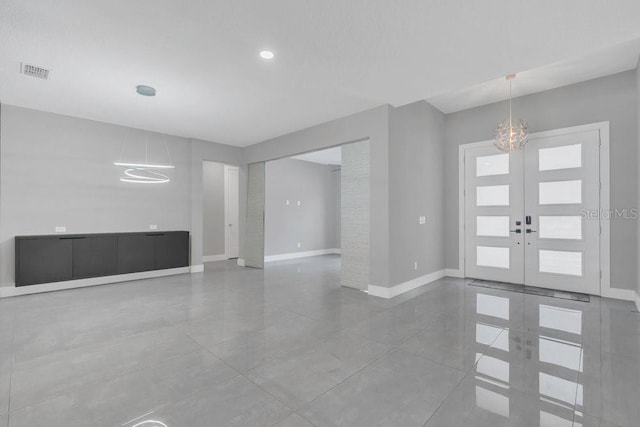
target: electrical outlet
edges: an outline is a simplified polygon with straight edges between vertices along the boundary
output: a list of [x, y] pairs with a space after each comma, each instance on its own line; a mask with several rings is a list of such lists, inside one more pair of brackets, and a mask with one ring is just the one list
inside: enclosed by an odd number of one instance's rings
[[297, 242], [297, 248], [301, 248], [301, 243], [299, 242]]
[[426, 223], [426, 217], [424, 216], [420, 216], [419, 219], [419, 224], [422, 225]]
[[154, 224], [150, 224], [149, 227], [150, 230], [157, 230], [158, 228], [158, 226]]
[[418, 270], [418, 262], [416, 261], [414, 261], [414, 270]]
[[66, 228], [66, 226], [55, 226], [55, 232], [58, 233], [63, 233], [67, 231]]

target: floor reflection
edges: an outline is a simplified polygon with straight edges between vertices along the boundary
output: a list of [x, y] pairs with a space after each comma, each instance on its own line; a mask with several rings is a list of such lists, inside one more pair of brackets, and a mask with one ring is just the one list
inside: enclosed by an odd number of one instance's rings
[[[518, 314], [511, 299], [534, 299], [527, 296], [500, 296], [475, 292], [476, 343], [480, 345], [476, 354], [477, 363], [474, 369], [476, 407], [508, 419], [518, 409], [510, 397], [513, 384], [518, 384], [523, 392], [531, 394], [538, 402], [537, 420], [531, 419], [532, 414], [527, 415], [527, 425], [554, 426], [573, 425], [576, 406], [582, 404], [583, 386], [577, 382], [582, 367], [583, 348], [582, 344], [583, 310], [567, 307], [566, 301], [558, 301], [557, 305], [547, 297], [544, 303], [538, 303], [535, 310], [530, 309]], [[489, 351], [483, 352], [484, 346], [495, 329], [503, 330], [492, 342]], [[535, 316], [527, 317], [535, 312]]]

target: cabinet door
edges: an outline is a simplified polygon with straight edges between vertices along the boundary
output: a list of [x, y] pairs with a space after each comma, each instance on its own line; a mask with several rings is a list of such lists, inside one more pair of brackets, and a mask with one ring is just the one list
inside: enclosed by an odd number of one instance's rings
[[78, 238], [73, 240], [73, 278], [84, 278], [114, 275], [118, 273], [118, 253], [117, 249], [118, 245], [118, 241], [116, 236], [100, 236], [98, 237], [86, 237]]
[[165, 269], [181, 267], [185, 267], [189, 265], [189, 234], [186, 232], [171, 232], [169, 233], [159, 233], [155, 235], [155, 247], [156, 269]]
[[44, 238], [40, 239], [24, 239], [16, 240], [16, 286], [32, 285], [36, 284], [63, 281], [72, 279], [72, 240], [65, 238]]
[[121, 274], [145, 271], [153, 270], [155, 268], [154, 241], [154, 237], [142, 234], [140, 235], [124, 235], [118, 237], [118, 273]]

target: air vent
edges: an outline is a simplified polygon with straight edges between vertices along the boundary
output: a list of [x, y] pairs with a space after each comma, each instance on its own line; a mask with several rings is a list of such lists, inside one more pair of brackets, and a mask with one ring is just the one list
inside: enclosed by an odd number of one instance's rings
[[42, 67], [30, 64], [22, 63], [22, 73], [25, 75], [47, 80], [51, 71]]

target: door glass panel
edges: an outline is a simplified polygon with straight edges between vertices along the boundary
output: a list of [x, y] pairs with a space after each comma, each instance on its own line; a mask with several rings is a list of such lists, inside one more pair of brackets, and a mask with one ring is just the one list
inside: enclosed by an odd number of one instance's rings
[[581, 370], [581, 352], [582, 348], [579, 344], [575, 344], [544, 337], [539, 337], [539, 360], [542, 362], [548, 363], [563, 367], [576, 371]]
[[556, 170], [560, 169], [577, 168], [582, 167], [582, 144], [576, 144], [557, 147], [541, 149], [539, 151], [539, 171]]
[[497, 154], [499, 155], [484, 156], [476, 158], [476, 176], [480, 177], [482, 176], [503, 175], [509, 173], [509, 154]]
[[503, 328], [499, 328], [494, 326], [478, 323], [476, 325], [476, 342], [482, 344], [491, 346], [497, 336], [501, 334]]
[[546, 396], [568, 403], [572, 405], [576, 398], [577, 383], [575, 382], [541, 372], [539, 372], [539, 393], [544, 396]]
[[551, 250], [539, 250], [539, 272], [562, 274], [577, 276], [582, 276], [582, 252], [557, 251]]
[[549, 239], [574, 239], [578, 240], [582, 239], [582, 220], [580, 216], [539, 216], [539, 237]]
[[554, 329], [571, 333], [581, 335], [582, 323], [582, 311], [544, 305], [542, 303], [539, 307], [539, 326], [541, 327]]
[[[562, 427], [581, 427], [582, 424], [574, 423], [572, 418], [568, 419], [560, 417], [560, 416], [543, 411], [540, 411], [540, 426], [543, 427], [547, 426]], [[567, 415], [571, 418], [571, 413]]]
[[510, 400], [508, 397], [482, 387], [476, 385], [476, 405], [480, 408], [502, 416], [509, 419], [510, 413]]
[[509, 185], [498, 185], [496, 186], [478, 186], [476, 189], [476, 206], [509, 206]]
[[509, 308], [510, 306], [510, 300], [507, 298], [483, 294], [477, 294], [476, 311], [478, 314], [501, 318], [502, 319], [509, 320], [510, 312]]
[[484, 266], [502, 268], [508, 269], [510, 266], [510, 249], [507, 247], [499, 247], [477, 246], [476, 262], [478, 266]]
[[476, 372], [487, 376], [504, 383], [509, 384], [510, 380], [510, 365], [508, 362], [485, 355], [480, 358], [476, 367]]
[[573, 180], [569, 181], [539, 182], [539, 202], [541, 205], [560, 204], [576, 204], [582, 202], [582, 180]]
[[476, 223], [477, 221], [476, 232], [477, 236], [484, 236], [505, 237], [509, 237], [509, 216], [477, 216]]
[[500, 334], [493, 342], [491, 345], [494, 349], [495, 348], [502, 350], [506, 352], [509, 352], [510, 340], [510, 332], [507, 328], [500, 333]]

